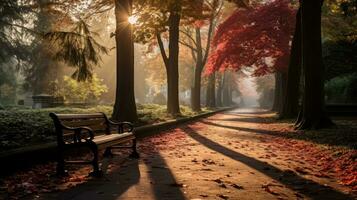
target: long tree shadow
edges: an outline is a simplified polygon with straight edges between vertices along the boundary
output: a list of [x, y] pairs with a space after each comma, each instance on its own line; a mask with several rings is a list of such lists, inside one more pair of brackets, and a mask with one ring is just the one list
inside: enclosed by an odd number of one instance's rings
[[243, 111], [245, 110], [236, 109], [238, 110], [228, 111], [223, 114], [226, 114], [234, 116], [240, 116], [246, 114], [250, 115], [257, 114], [270, 114], [275, 112], [273, 111], [267, 110], [255, 109], [257, 110], [251, 109], [248, 111]]
[[138, 160], [129, 160], [124, 166], [117, 169], [108, 174], [101, 178], [97, 178], [80, 185], [73, 188], [51, 196], [49, 197], [45, 195], [44, 199], [49, 198], [54, 199], [69, 200], [84, 199], [88, 200], [95, 199], [112, 200], [117, 199], [123, 194], [131, 187], [135, 185], [139, 182], [140, 176], [140, 172], [138, 164]]
[[[250, 132], [253, 133], [270, 135], [278, 137], [295, 139], [308, 141], [320, 144], [323, 144], [339, 146], [355, 149], [357, 148], [356, 144], [357, 138], [357, 129], [352, 127], [342, 126], [337, 127], [336, 130], [339, 130], [343, 128], [347, 130], [342, 134], [338, 131], [334, 131], [334, 128], [327, 132], [326, 130], [322, 133], [318, 132], [314, 131], [307, 131], [303, 132], [287, 131], [282, 132], [282, 131], [267, 130], [251, 128], [226, 125], [215, 123], [205, 120], [200, 120], [199, 122], [212, 126], [230, 129], [238, 131]], [[261, 122], [255, 122], [258, 124]]]
[[[171, 171], [168, 167], [165, 161], [158, 152], [154, 157], [155, 161], [153, 165], [146, 164], [150, 170], [148, 180], [144, 179], [141, 180], [141, 173], [139, 167], [139, 160], [128, 160], [120, 167], [105, 175], [105, 177], [92, 180], [68, 190], [55, 194], [45, 195], [40, 199], [83, 200], [99, 200], [134, 199], [148, 199], [163, 200], [167, 199], [178, 200], [184, 200], [185, 198], [180, 188], [175, 185], [176, 181]], [[125, 193], [133, 187], [132, 192]], [[140, 181], [148, 181], [143, 183], [140, 184]]]
[[186, 199], [184, 195], [180, 189], [180, 185], [176, 180], [172, 172], [169, 168], [164, 159], [158, 152], [153, 158], [152, 156], [152, 161], [150, 164], [146, 164], [150, 171], [149, 175], [151, 182], [153, 192], [155, 196], [155, 199], [160, 200], [184, 200]]
[[256, 123], [261, 123], [268, 124], [275, 123], [274, 119], [273, 118], [255, 117], [236, 117], [232, 118], [209, 118], [210, 121], [219, 121], [236, 122], [253, 123], [258, 124]]
[[[306, 179], [294, 173], [289, 173], [267, 163], [245, 155], [232, 150], [221, 145], [211, 140], [206, 137], [201, 135], [194, 130], [188, 126], [181, 129], [184, 131], [192, 138], [208, 148], [222, 154], [246, 165], [262, 173], [283, 184], [287, 187], [294, 191], [301, 193], [312, 199], [321, 200], [319, 199], [329, 200], [327, 199], [336, 200], [342, 199], [340, 200], [352, 199], [352, 197], [348, 195], [334, 189], [330, 187], [322, 185], [318, 183], [308, 179]], [[296, 187], [297, 185], [305, 187], [303, 189]]]
[[[215, 123], [204, 120], [200, 120], [199, 122], [212, 126], [220, 127], [222, 128], [233, 129], [233, 130], [249, 132], [261, 134], [273, 135], [274, 136], [285, 137], [287, 136], [283, 136], [281, 132], [279, 131], [267, 130], [259, 129], [255, 129], [244, 127], [240, 127], [225, 125]], [[290, 133], [290, 132], [287, 132], [287, 131], [283, 133]], [[296, 132], [292, 132], [291, 133], [295, 133]]]

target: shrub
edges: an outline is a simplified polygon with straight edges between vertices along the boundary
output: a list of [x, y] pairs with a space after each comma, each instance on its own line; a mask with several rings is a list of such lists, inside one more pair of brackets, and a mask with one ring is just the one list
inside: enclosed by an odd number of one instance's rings
[[[112, 112], [112, 106], [95, 106], [97, 107], [85, 108], [72, 108], [66, 107], [62, 108], [32, 109], [24, 107], [15, 107], [5, 110], [0, 110], [0, 151], [8, 149], [15, 148], [26, 145], [32, 145], [51, 141], [55, 141], [55, 137], [54, 128], [52, 120], [49, 116], [49, 112], [64, 113], [86, 113], [103, 112], [107, 114], [107, 116], [111, 116]], [[137, 106], [139, 118], [139, 123], [135, 125], [151, 124], [172, 119], [171, 116], [166, 113], [166, 105], [148, 104], [138, 104]], [[189, 108], [182, 105], [181, 109], [183, 116], [192, 116], [196, 114]]]
[[325, 83], [325, 91], [327, 99], [328, 102], [339, 103], [346, 103], [353, 102], [357, 97], [356, 93], [357, 89], [356, 82], [357, 84], [357, 74], [355, 73], [349, 75], [336, 77], [330, 80]]

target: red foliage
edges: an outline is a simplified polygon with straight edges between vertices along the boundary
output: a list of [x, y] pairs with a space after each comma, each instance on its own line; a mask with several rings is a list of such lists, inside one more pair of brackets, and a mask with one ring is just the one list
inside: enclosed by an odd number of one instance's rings
[[208, 60], [206, 68], [206, 73], [210, 73], [214, 71], [229, 69], [239, 70], [245, 66], [250, 67], [254, 67], [254, 75], [258, 76], [267, 74], [277, 70], [285, 70], [288, 64], [290, 49], [290, 43], [295, 25], [295, 14], [294, 9], [290, 7], [288, 0], [275, 0], [273, 2], [259, 6], [253, 9], [238, 9], [226, 20], [219, 26], [212, 43], [215, 47]]

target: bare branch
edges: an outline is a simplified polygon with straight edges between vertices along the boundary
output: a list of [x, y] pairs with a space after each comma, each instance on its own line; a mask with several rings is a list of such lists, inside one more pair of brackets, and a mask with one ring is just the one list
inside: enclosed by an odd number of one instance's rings
[[196, 52], [197, 54], [198, 50], [196, 48], [189, 44], [183, 41], [179, 41], [179, 43], [187, 47], [188, 48], [192, 49], [191, 50]]
[[190, 38], [190, 40], [197, 48], [197, 44], [195, 40], [192, 36], [188, 31], [184, 31], [181, 29], [180, 28], [180, 32], [184, 34], [189, 40]]

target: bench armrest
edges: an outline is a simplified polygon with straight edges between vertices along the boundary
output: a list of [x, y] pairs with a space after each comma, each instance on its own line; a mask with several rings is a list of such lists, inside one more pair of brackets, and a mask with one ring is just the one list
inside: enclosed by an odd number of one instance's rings
[[88, 127], [72, 127], [64, 126], [63, 124], [63, 129], [69, 130], [74, 132], [74, 140], [75, 144], [77, 142], [81, 142], [82, 139], [81, 136], [84, 131], [86, 131], [89, 136], [89, 138], [85, 138], [85, 141], [90, 141], [94, 139], [94, 133], [92, 129]]
[[129, 122], [114, 122], [110, 120], [108, 120], [110, 125], [113, 125], [118, 127], [118, 132], [121, 133], [128, 132], [132, 132], [134, 128], [133, 124]]

